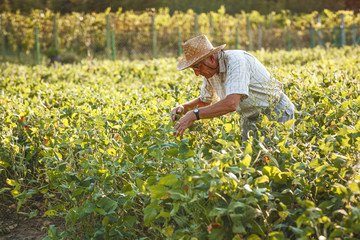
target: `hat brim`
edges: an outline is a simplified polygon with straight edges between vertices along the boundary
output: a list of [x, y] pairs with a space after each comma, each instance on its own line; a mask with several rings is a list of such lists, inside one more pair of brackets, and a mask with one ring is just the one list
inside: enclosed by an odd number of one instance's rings
[[180, 60], [179, 61], [177, 64], [177, 70], [180, 71], [190, 67], [190, 66], [194, 65], [198, 63], [204, 59], [221, 50], [227, 45], [225, 44], [219, 46], [214, 48], [207, 53], [206, 53], [203, 55], [188, 61], [187, 61], [185, 57]]

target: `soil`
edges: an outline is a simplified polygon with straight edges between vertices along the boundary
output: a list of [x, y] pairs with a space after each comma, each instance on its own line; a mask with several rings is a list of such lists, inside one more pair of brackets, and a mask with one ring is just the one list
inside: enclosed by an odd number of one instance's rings
[[25, 219], [20, 217], [20, 218], [16, 220], [10, 219], [12, 220], [6, 219], [6, 221], [0, 221], [0, 224], [2, 233], [0, 233], [0, 240], [40, 240], [47, 236], [47, 232], [46, 229], [41, 230], [44, 226], [44, 220], [40, 219]]
[[33, 206], [29, 206], [21, 210], [25, 212], [29, 212], [33, 211], [37, 209], [39, 212], [38, 216], [31, 218], [17, 213], [15, 203], [8, 201], [2, 201], [0, 205], [0, 240], [41, 240], [48, 235], [47, 228], [51, 225], [60, 226], [63, 224], [63, 220], [54, 218], [42, 217], [44, 213], [44, 209], [40, 207]]

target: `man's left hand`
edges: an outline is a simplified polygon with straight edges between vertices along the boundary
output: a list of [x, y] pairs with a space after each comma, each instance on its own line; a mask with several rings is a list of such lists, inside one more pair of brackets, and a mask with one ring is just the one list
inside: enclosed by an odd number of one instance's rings
[[193, 111], [188, 111], [184, 116], [180, 118], [174, 126], [174, 129], [178, 131], [173, 135], [176, 137], [180, 135], [182, 136], [185, 132], [185, 130], [189, 127], [195, 122], [196, 118], [196, 116]]

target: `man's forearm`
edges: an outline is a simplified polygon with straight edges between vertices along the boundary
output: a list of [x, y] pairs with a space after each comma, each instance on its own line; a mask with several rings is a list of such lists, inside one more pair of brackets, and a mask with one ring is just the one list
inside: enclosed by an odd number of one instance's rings
[[199, 109], [199, 113], [200, 119], [205, 119], [217, 117], [224, 115], [231, 112], [235, 111], [237, 107], [240, 100], [241, 96], [240, 94], [234, 94], [228, 96], [224, 99], [216, 103], [209, 106], [203, 107]]
[[184, 113], [189, 112], [187, 111], [193, 110], [196, 106], [197, 108], [204, 107], [210, 105], [210, 103], [206, 103], [201, 101], [200, 98], [197, 98], [193, 100], [183, 104], [182, 105], [184, 108]]

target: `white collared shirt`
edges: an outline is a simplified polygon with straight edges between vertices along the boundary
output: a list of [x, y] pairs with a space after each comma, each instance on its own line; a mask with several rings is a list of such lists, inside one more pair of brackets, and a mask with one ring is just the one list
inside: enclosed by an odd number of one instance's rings
[[[258, 116], [262, 110], [279, 103], [278, 101], [282, 92], [282, 84], [278, 81], [270, 76], [270, 74], [266, 69], [253, 55], [241, 50], [228, 50], [218, 52], [219, 64], [219, 72], [207, 80], [204, 76], [202, 88], [201, 89], [200, 96], [201, 101], [209, 103], [224, 99], [231, 94], [241, 94], [247, 97], [239, 102], [236, 112], [248, 118]], [[290, 101], [280, 108], [285, 109], [291, 102]]]

